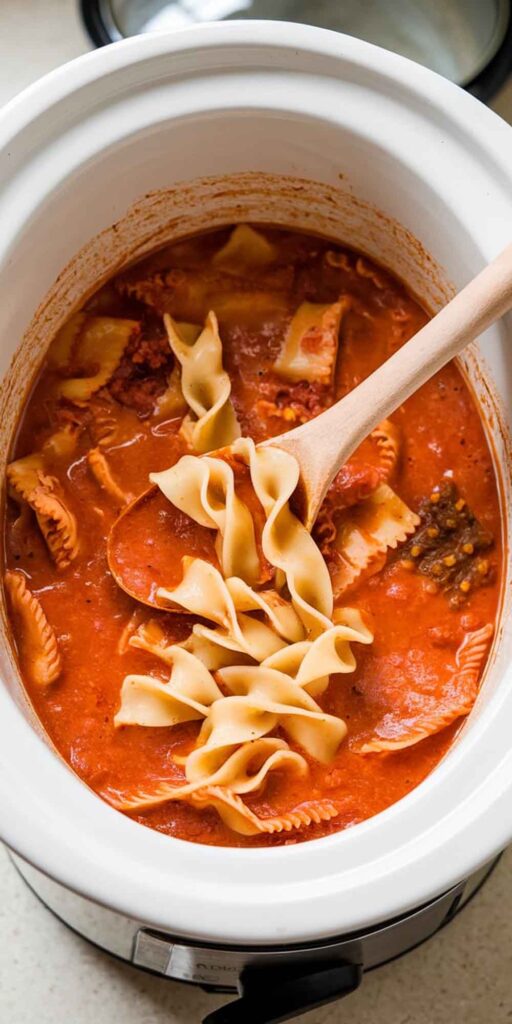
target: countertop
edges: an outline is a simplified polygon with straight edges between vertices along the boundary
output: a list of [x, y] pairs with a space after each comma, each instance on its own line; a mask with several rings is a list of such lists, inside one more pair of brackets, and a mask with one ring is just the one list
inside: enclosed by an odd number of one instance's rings
[[[6, 851], [0, 847], [0, 1024], [136, 1024], [197, 1024], [207, 1012], [226, 1001], [226, 997], [210, 996], [193, 988], [145, 975], [106, 956], [75, 935], [49, 913], [28, 890], [9, 861]], [[315, 1011], [301, 1018], [305, 1024], [334, 1024], [345, 1019], [352, 1024], [500, 1024], [512, 1021], [512, 849], [504, 855], [489, 881], [466, 909], [438, 935], [402, 959], [366, 975], [361, 989], [344, 1002]], [[73, 0], [0, 0], [0, 103], [4, 102], [40, 75], [90, 48]], [[512, 83], [505, 88], [493, 104], [500, 114], [512, 120]]]

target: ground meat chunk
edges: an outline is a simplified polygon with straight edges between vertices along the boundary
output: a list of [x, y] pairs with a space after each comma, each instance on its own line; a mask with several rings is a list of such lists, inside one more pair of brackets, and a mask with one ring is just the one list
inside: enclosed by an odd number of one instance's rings
[[418, 511], [421, 519], [420, 526], [400, 551], [398, 556], [406, 568], [418, 571], [429, 578], [447, 594], [451, 607], [459, 607], [466, 599], [469, 593], [477, 587], [491, 581], [494, 575], [494, 568], [485, 554], [493, 545], [493, 535], [481, 525], [463, 498], [461, 498], [454, 483], [450, 482], [439, 486], [422, 502]]
[[119, 366], [113, 375], [107, 387], [111, 396], [121, 404], [133, 408], [141, 418], [147, 416], [153, 412], [155, 400], [164, 392], [174, 361], [167, 337], [160, 327], [146, 326], [139, 335], [130, 340]]
[[287, 384], [277, 381], [268, 381], [260, 383], [260, 392], [262, 396], [256, 404], [258, 414], [265, 419], [281, 420], [283, 424], [282, 429], [285, 430], [308, 421], [318, 415], [331, 404], [331, 393], [329, 388], [317, 382], [302, 381], [292, 384]]

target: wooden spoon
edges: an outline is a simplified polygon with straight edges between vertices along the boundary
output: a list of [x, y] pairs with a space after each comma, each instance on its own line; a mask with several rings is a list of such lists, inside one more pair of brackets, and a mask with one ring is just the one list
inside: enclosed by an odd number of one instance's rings
[[[330, 483], [340, 468], [369, 433], [444, 365], [512, 307], [512, 245], [507, 248], [476, 277], [412, 338], [355, 389], [316, 418], [262, 444], [281, 448], [294, 456], [300, 465], [305, 524], [311, 529]], [[156, 519], [166, 501], [156, 487], [152, 487], [132, 503], [113, 525], [108, 546], [109, 566], [119, 586], [144, 603], [156, 606], [154, 576], [140, 571], [141, 555], [135, 563], [133, 552], [141, 549], [129, 543], [133, 537], [154, 539]], [[174, 544], [159, 553], [159, 565], [169, 584], [169, 574], [176, 562], [179, 570], [180, 553]], [[212, 531], [197, 527], [211, 538], [201, 537], [199, 546], [204, 548], [203, 556], [214, 562]]]

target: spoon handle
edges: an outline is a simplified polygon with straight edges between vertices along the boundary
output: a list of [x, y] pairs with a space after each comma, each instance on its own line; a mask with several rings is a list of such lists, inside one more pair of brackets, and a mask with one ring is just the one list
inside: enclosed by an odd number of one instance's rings
[[366, 436], [436, 372], [512, 307], [512, 244], [483, 270], [410, 340], [350, 393], [313, 420], [269, 442], [291, 452], [299, 461], [307, 505], [306, 523], [311, 527], [329, 485], [336, 473]]

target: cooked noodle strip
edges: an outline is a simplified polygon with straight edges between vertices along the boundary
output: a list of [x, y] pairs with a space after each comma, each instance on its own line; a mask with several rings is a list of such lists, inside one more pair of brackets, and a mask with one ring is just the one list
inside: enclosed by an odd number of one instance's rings
[[234, 666], [219, 670], [219, 677], [234, 696], [225, 698], [210, 713], [201, 730], [198, 748], [189, 755], [187, 762], [187, 776], [199, 771], [201, 775], [207, 774], [207, 767], [216, 762], [228, 746], [241, 744], [258, 735], [265, 735], [278, 725], [313, 758], [322, 763], [330, 763], [347, 732], [346, 722], [336, 716], [326, 714], [306, 691], [282, 672], [263, 666]]
[[367, 645], [373, 643], [373, 634], [364, 621], [359, 610], [351, 608], [335, 609], [334, 616], [336, 624], [312, 641], [308, 640], [289, 645], [267, 658], [262, 666], [275, 669], [293, 678], [296, 684], [305, 688], [311, 696], [317, 696], [325, 690], [331, 674], [345, 674], [353, 672], [356, 667], [356, 661], [350, 645], [355, 642]]
[[13, 616], [18, 620], [20, 629], [19, 635], [20, 657], [24, 669], [31, 680], [38, 686], [46, 687], [58, 679], [62, 670], [62, 661], [56, 636], [47, 619], [39, 600], [29, 589], [24, 574], [18, 570], [10, 570], [5, 573], [4, 582]]
[[[275, 816], [261, 817], [249, 809], [235, 791], [218, 786], [199, 787], [195, 792], [183, 794], [182, 798], [198, 809], [213, 807], [229, 828], [243, 835], [271, 834], [296, 830], [333, 819], [339, 815], [340, 809], [334, 802], [328, 799], [308, 801], [284, 814]], [[180, 798], [175, 795], [176, 787], [169, 787], [167, 783], [157, 784], [151, 789], [137, 790], [127, 794], [119, 794], [111, 790], [104, 791], [103, 796], [117, 809], [124, 812], [140, 812]]]
[[231, 381], [222, 364], [222, 343], [215, 314], [211, 311], [198, 338], [192, 342], [168, 314], [163, 317], [172, 351], [181, 365], [181, 385], [183, 396], [190, 410], [182, 423], [181, 432], [194, 451], [204, 453], [227, 445], [240, 435], [240, 428], [230, 399]]
[[296, 458], [277, 448], [269, 447], [257, 448], [250, 438], [241, 438], [231, 447], [234, 453], [240, 455], [249, 466], [252, 484], [266, 515], [266, 522], [262, 537], [263, 552], [268, 561], [285, 575], [292, 602], [307, 631], [315, 636], [330, 626], [333, 607], [332, 587], [327, 566], [314, 540], [301, 522], [291, 511], [289, 501], [297, 486], [299, 478], [299, 468]]
[[[148, 789], [141, 788], [118, 797], [123, 809], [142, 809], [160, 805], [169, 801], [186, 799], [199, 790], [203, 790], [206, 784], [227, 787], [232, 793], [245, 794], [261, 790], [270, 772], [279, 769], [293, 772], [300, 775], [307, 775], [307, 764], [300, 754], [290, 751], [285, 741], [271, 737], [251, 741], [233, 752], [208, 776], [181, 783], [164, 782], [155, 784]], [[117, 798], [112, 792], [110, 798], [111, 802]]]
[[198, 808], [213, 807], [228, 827], [243, 835], [272, 834], [290, 831], [331, 820], [339, 815], [340, 810], [333, 801], [327, 799], [308, 801], [284, 814], [265, 818], [259, 817], [247, 807], [239, 797], [228, 790], [212, 787], [198, 791], [190, 800]]
[[213, 678], [201, 661], [178, 645], [167, 647], [160, 655], [171, 667], [171, 675], [167, 683], [147, 675], [129, 675], [124, 678], [121, 694], [121, 706], [114, 719], [115, 725], [143, 725], [153, 727], [171, 726], [183, 722], [199, 719], [207, 715], [210, 705], [223, 696]]
[[57, 333], [50, 346], [47, 356], [49, 366], [57, 370], [63, 370], [68, 367], [78, 338], [85, 322], [86, 316], [82, 313], [76, 313], [67, 320]]
[[447, 689], [447, 696], [430, 702], [432, 709], [426, 709], [418, 714], [416, 718], [406, 717], [402, 719], [392, 712], [386, 716], [378, 728], [376, 736], [354, 748], [358, 754], [366, 754], [397, 751], [411, 746], [440, 731], [461, 717], [469, 714], [477, 697], [480, 674], [494, 629], [492, 624], [487, 624], [480, 629], [467, 634], [458, 649], [456, 656], [456, 671]]
[[43, 443], [40, 450], [18, 459], [12, 462], [7, 466], [6, 473], [10, 494], [15, 500], [29, 502], [31, 494], [40, 484], [40, 474], [45, 472], [45, 459], [70, 457], [73, 453], [77, 444], [79, 429], [75, 424], [67, 423], [49, 436]]
[[74, 423], [65, 423], [62, 427], [53, 433], [42, 445], [42, 454], [52, 458], [70, 458], [77, 446], [77, 442], [80, 429], [78, 425]]
[[28, 503], [33, 492], [40, 484], [40, 474], [44, 468], [44, 458], [42, 452], [36, 452], [16, 460], [7, 466], [6, 473], [10, 495], [19, 501], [24, 501]]
[[117, 438], [119, 427], [119, 423], [115, 413], [115, 409], [112, 402], [104, 401], [96, 397], [92, 399], [89, 405], [90, 420], [88, 428], [95, 445], [103, 447], [108, 447], [114, 444]]
[[[261, 538], [264, 555], [286, 581], [291, 601], [274, 590], [255, 590], [246, 580], [251, 571], [246, 561], [254, 536], [250, 514], [235, 494], [232, 465], [220, 459], [184, 456], [172, 469], [152, 477], [169, 499], [200, 525], [217, 529], [217, 551], [224, 573], [200, 558], [182, 558], [183, 577], [175, 588], [158, 588], [159, 602], [176, 606], [215, 625], [196, 622], [187, 641], [168, 646], [160, 624], [145, 623], [129, 640], [130, 645], [146, 651], [172, 667], [168, 683], [143, 674], [125, 677], [116, 725], [161, 726], [203, 717], [195, 749], [184, 758], [185, 780], [180, 784], [172, 781], [114, 799], [124, 810], [152, 806], [170, 800], [208, 801], [230, 826], [246, 833], [300, 826], [306, 819], [288, 815], [272, 824], [251, 814], [239, 797], [261, 787], [275, 767], [307, 771], [305, 759], [271, 734], [277, 727], [316, 761], [330, 764], [348, 730], [342, 718], [324, 712], [314, 698], [326, 689], [331, 674], [353, 672], [356, 665], [351, 643], [372, 643], [372, 634], [357, 609], [333, 609], [332, 590], [326, 564], [309, 533], [291, 511], [288, 503], [298, 481], [297, 461], [278, 449], [257, 449], [249, 439], [238, 439], [231, 451], [248, 464], [252, 485], [267, 517]], [[213, 684], [212, 668], [225, 691], [203, 697], [203, 686]], [[236, 563], [246, 578], [226, 575], [226, 567]], [[186, 685], [175, 671], [185, 662], [189, 668]]]
[[51, 555], [59, 569], [65, 569], [78, 554], [78, 540], [76, 520], [64, 499], [57, 479], [45, 473], [45, 459], [55, 457], [69, 457], [76, 446], [79, 431], [77, 425], [66, 424], [55, 432], [43, 443], [41, 451], [32, 453], [13, 462], [7, 468], [6, 473], [10, 495], [21, 504], [25, 503], [35, 512], [37, 521]]
[[[237, 578], [224, 580], [220, 572], [205, 560], [186, 557], [182, 561], [184, 571], [181, 583], [174, 589], [159, 588], [157, 595], [160, 601], [178, 605], [190, 612], [217, 624], [220, 628], [214, 629], [199, 623], [194, 626], [193, 633], [211, 643], [248, 656], [260, 662], [286, 644], [286, 636], [300, 637], [302, 632], [300, 623], [291, 606], [271, 593], [269, 599], [266, 592], [252, 592], [250, 588]], [[267, 621], [265, 623], [241, 608], [264, 611]]]

